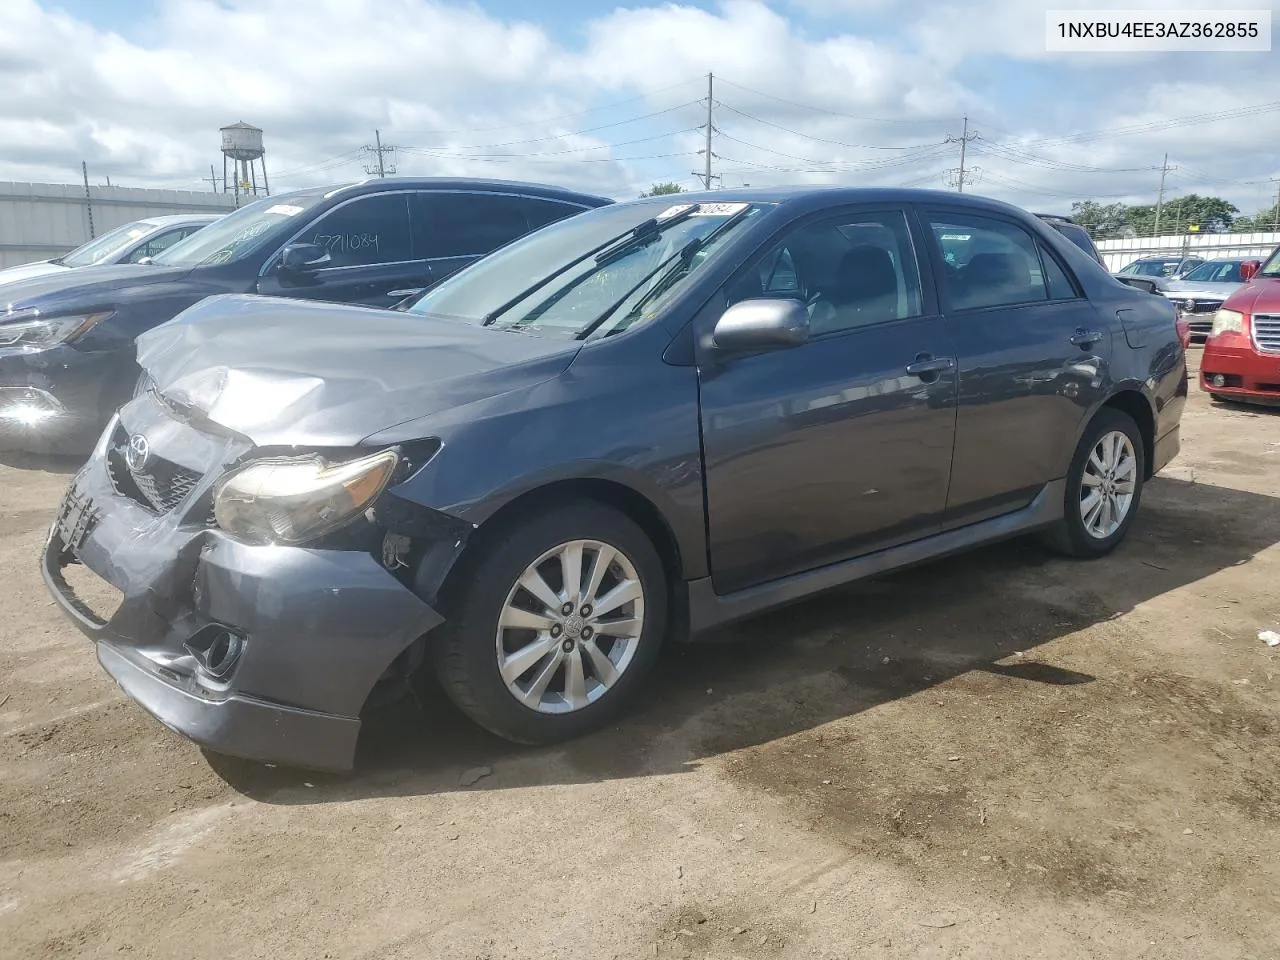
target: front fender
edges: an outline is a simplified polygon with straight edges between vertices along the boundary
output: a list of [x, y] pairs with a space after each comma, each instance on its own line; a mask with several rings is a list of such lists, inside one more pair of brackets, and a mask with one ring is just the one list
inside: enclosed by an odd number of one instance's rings
[[[602, 347], [583, 351], [564, 374], [535, 386], [420, 420], [409, 426], [416, 436], [439, 438], [443, 447], [429, 463], [391, 491], [395, 495], [478, 527], [519, 496], [566, 481], [600, 481], [620, 485], [647, 500], [669, 528], [680, 553], [683, 577], [694, 578], [707, 575], [706, 530], [695, 368], [671, 366], [651, 355], [619, 362], [626, 352]], [[404, 426], [366, 439], [372, 445], [404, 441]]]

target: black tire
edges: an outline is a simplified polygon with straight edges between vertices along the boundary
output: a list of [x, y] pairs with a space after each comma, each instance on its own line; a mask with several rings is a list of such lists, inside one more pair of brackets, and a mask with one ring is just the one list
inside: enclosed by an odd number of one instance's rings
[[[431, 657], [441, 685], [452, 701], [479, 725], [505, 739], [521, 744], [546, 744], [571, 739], [603, 727], [622, 708], [653, 665], [667, 629], [668, 584], [664, 566], [652, 542], [638, 525], [615, 509], [589, 500], [558, 505], [530, 516], [478, 548], [480, 552], [459, 571], [445, 591], [443, 604], [448, 618], [431, 645]], [[624, 554], [634, 568], [643, 590], [644, 621], [633, 656], [615, 683], [593, 702], [572, 712], [551, 714], [537, 711], [518, 701], [501, 676], [497, 655], [498, 620], [509, 594], [528, 566], [548, 551], [573, 540], [601, 541]]]
[[[1145, 452], [1141, 434], [1133, 419], [1122, 411], [1105, 407], [1092, 420], [1081, 439], [1068, 470], [1063, 519], [1044, 532], [1042, 539], [1051, 549], [1067, 556], [1084, 559], [1099, 558], [1112, 552], [1125, 537], [1140, 507], [1145, 475]], [[1137, 460], [1133, 497], [1128, 511], [1118, 528], [1107, 538], [1095, 537], [1087, 531], [1080, 511], [1081, 491], [1087, 462], [1094, 448], [1103, 437], [1115, 430], [1127, 436]]]

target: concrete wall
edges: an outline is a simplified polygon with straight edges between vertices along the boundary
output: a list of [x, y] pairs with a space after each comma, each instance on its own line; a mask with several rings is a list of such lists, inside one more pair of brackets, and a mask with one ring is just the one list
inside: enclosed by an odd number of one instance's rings
[[91, 209], [95, 237], [121, 225], [148, 216], [203, 212], [229, 212], [235, 208], [235, 196], [221, 193], [120, 187], [90, 186], [90, 199], [86, 201], [84, 184], [53, 184], [8, 182], [0, 181], [0, 267], [51, 258], [68, 252], [91, 238], [89, 221]]
[[1156, 255], [1176, 255], [1185, 252], [1208, 259], [1238, 257], [1264, 259], [1280, 244], [1280, 231], [1238, 234], [1172, 235], [1153, 238], [1118, 239], [1095, 241], [1110, 271], [1114, 272], [1140, 257]]

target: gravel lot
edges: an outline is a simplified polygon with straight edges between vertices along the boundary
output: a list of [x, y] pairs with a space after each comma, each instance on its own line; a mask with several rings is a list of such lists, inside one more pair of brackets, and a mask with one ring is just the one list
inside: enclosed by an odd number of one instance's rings
[[99, 671], [89, 645], [50, 605], [36, 570], [37, 552], [70, 468], [16, 463], [0, 467], [0, 558], [5, 600], [0, 627], [0, 957], [367, 958], [843, 957], [854, 958], [1268, 958], [1280, 956], [1280, 651], [1258, 641], [1259, 629], [1280, 629], [1280, 412], [1213, 406], [1193, 384], [1181, 457], [1149, 487], [1133, 535], [1115, 556], [1092, 564], [1056, 560], [1020, 541], [853, 587], [734, 629], [730, 643], [669, 652], [640, 709], [609, 731], [559, 749], [517, 750], [483, 734], [431, 697], [380, 716], [365, 735], [358, 774], [343, 778], [300, 774], [207, 756], [144, 715]]

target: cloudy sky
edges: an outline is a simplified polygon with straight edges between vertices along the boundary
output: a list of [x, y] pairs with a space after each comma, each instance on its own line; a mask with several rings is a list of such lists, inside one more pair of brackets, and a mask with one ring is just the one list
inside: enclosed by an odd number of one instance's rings
[[[0, 180], [78, 181], [83, 159], [94, 182], [206, 189], [211, 162], [220, 170], [218, 127], [241, 119], [263, 128], [272, 190], [361, 178], [376, 128], [396, 148], [397, 171], [406, 175], [457, 174], [540, 180], [626, 198], [660, 179], [695, 186], [706, 117], [707, 73], [714, 73], [714, 169], [724, 186], [794, 182], [942, 186], [958, 159], [962, 117], [969, 117], [968, 163], [982, 171], [975, 190], [1043, 210], [1064, 210], [1083, 197], [1153, 203], [1163, 154], [1169, 153], [1168, 192], [1225, 195], [1248, 213], [1270, 204], [1280, 172], [1280, 57], [1273, 53], [1046, 54], [1044, 9], [1105, 7], [1101, 0], [693, 0], [618, 5], [600, 0], [441, 2], [423, 0], [0, 0]], [[1205, 2], [1127, 0], [1126, 8], [1195, 9]], [[1266, 0], [1231, 0], [1232, 8], [1270, 9]]]

